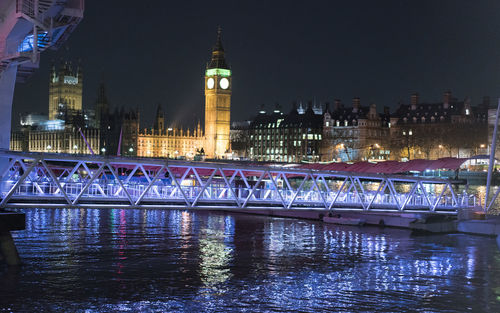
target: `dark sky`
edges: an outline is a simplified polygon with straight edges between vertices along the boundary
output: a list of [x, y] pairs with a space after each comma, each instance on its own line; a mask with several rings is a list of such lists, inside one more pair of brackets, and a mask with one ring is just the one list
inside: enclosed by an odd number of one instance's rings
[[164, 106], [169, 122], [177, 119], [188, 121], [203, 117], [204, 93], [204, 70], [216, 37], [217, 24], [223, 27], [223, 41], [227, 59], [233, 71], [232, 120], [244, 120], [255, 114], [260, 104], [266, 104], [270, 109], [277, 101], [288, 111], [293, 100], [333, 101], [337, 97], [350, 106], [352, 97], [359, 96], [363, 104], [376, 103], [380, 111], [384, 105], [395, 108], [399, 100], [409, 102], [410, 93], [419, 92], [422, 101], [439, 101], [447, 88], [460, 100], [469, 95], [475, 105], [486, 95], [497, 98], [500, 82], [500, 1], [440, 0], [400, 1], [263, 1], [166, 1], [86, 0], [85, 17], [62, 49], [43, 53], [40, 68], [27, 83], [17, 85], [14, 101], [14, 119], [19, 112], [32, 111], [47, 112], [48, 103], [48, 79], [51, 60], [63, 57], [75, 61], [81, 58], [84, 68], [84, 107], [94, 106], [99, 81], [105, 81], [111, 106], [139, 107], [143, 116], [142, 127], [149, 127], [158, 102]]

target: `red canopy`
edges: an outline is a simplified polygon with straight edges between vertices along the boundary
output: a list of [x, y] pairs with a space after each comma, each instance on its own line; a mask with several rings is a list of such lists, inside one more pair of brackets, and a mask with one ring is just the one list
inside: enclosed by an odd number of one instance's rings
[[392, 174], [413, 171], [420, 171], [440, 169], [457, 170], [465, 162], [470, 159], [466, 158], [454, 158], [448, 157], [435, 160], [431, 160], [417, 159], [406, 162], [390, 161], [375, 163], [368, 162], [346, 163], [331, 163], [325, 164], [315, 163], [301, 164], [293, 168], [320, 170], [327, 171], [338, 171], [366, 173]]

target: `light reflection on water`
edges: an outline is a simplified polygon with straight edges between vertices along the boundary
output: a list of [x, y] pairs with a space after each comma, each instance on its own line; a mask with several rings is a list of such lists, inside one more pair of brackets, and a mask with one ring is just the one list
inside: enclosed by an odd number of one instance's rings
[[82, 210], [49, 210], [27, 209], [27, 230], [13, 233], [25, 265], [21, 268], [0, 271], [0, 310], [29, 311], [111, 312], [120, 311], [197, 312], [269, 311], [288, 312], [294, 311], [403, 312], [420, 311], [475, 312], [500, 312], [500, 255], [494, 239], [457, 234], [448, 235], [417, 236], [404, 229], [342, 227], [311, 221], [222, 213], [155, 210], [92, 209]]

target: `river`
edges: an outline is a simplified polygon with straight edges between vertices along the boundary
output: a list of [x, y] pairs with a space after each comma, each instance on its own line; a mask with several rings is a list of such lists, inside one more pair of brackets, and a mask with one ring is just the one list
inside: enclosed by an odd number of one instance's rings
[[500, 253], [494, 238], [458, 234], [438, 235], [419, 235], [403, 229], [339, 226], [313, 221], [227, 213], [172, 210], [99, 209], [26, 209], [27, 226], [25, 231], [12, 232], [24, 264], [19, 268], [0, 267], [0, 312], [306, 312], [500, 312]]

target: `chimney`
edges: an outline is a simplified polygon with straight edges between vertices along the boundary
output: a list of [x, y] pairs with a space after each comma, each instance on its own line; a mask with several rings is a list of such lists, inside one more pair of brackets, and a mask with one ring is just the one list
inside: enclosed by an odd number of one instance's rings
[[443, 107], [444, 109], [448, 109], [449, 107], [449, 105], [452, 99], [451, 96], [452, 96], [451, 91], [449, 91], [449, 90], [445, 92], [443, 98]]
[[263, 105], [262, 103], [260, 106], [259, 114], [266, 114], [265, 107], [264, 103]]
[[327, 102], [325, 103], [325, 107], [323, 111], [323, 114], [331, 112], [330, 111], [330, 104], [331, 103]]
[[419, 98], [418, 100], [418, 93], [413, 93], [411, 96], [411, 110], [416, 110], [418, 102]]
[[369, 113], [370, 119], [376, 119], [377, 115], [377, 107], [375, 103], [371, 103], [373, 104], [370, 104], [370, 108]]
[[360, 98], [358, 97], [354, 97], [352, 101], [353, 111], [354, 113], [358, 112], [360, 105]]
[[274, 113], [276, 114], [280, 114], [281, 112], [281, 106], [280, 104], [276, 102], [275, 105]]
[[334, 102], [334, 111], [335, 111], [339, 110], [341, 106], [341, 102], [340, 99], [335, 99]]
[[384, 106], [384, 114], [386, 115], [390, 115], [390, 108], [388, 106]]

